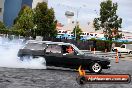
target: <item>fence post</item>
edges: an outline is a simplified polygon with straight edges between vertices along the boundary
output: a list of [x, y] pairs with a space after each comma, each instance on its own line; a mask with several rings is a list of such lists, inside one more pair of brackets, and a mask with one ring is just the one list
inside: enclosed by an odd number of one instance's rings
[[90, 51], [93, 51], [91, 49], [91, 45], [90, 47]]
[[105, 49], [105, 52], [107, 52], [107, 49]]

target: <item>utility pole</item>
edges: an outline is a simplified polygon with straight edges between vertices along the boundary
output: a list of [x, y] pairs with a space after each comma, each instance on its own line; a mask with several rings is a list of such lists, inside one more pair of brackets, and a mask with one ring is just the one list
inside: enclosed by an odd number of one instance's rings
[[[77, 15], [76, 20], [75, 26], [77, 29], [78, 22], [79, 10], [83, 7], [76, 8], [71, 6], [60, 4], [58, 4], [58, 6], [62, 6], [72, 9], [74, 9], [76, 13], [76, 17]], [[75, 28], [75, 34], [74, 32], [75, 37], [75, 41], [77, 36], [76, 30]], [[82, 6], [85, 7], [85, 5]]]
[[80, 6], [79, 9], [78, 8], [76, 13], [77, 13], [76, 23], [75, 30], [75, 41], [77, 38], [77, 31], [76, 31], [78, 24], [78, 19], [79, 11], [81, 8]]

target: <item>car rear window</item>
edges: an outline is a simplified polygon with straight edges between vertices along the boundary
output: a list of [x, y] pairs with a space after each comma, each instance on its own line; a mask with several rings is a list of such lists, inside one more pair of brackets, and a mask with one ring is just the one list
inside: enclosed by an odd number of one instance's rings
[[46, 52], [59, 53], [61, 53], [61, 47], [58, 45], [49, 45], [46, 50]]
[[125, 48], [125, 45], [122, 45], [121, 48]]

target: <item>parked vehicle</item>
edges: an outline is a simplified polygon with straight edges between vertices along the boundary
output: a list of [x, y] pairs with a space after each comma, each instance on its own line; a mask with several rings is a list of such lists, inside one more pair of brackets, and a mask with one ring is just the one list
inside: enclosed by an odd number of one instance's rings
[[80, 40], [88, 40], [92, 38], [93, 37], [91, 37], [84, 35], [79, 36], [81, 37]]
[[123, 44], [119, 47], [114, 47], [113, 51], [114, 51], [118, 50], [118, 52], [123, 53], [127, 53], [132, 54], [132, 44]]
[[66, 34], [58, 34], [56, 38], [60, 38], [69, 39], [74, 39], [76, 38], [72, 35], [74, 34], [70, 34], [64, 33]]
[[[83, 69], [88, 70], [91, 72], [98, 73], [99, 73], [103, 70], [101, 69], [106, 69], [110, 68], [110, 60], [108, 59], [109, 58], [99, 57], [94, 54], [85, 54], [81, 51], [74, 45], [69, 43], [57, 42], [44, 42], [44, 41], [42, 42], [37, 43], [39, 44], [35, 43], [27, 43], [23, 48], [19, 50], [18, 54], [18, 58], [19, 56], [22, 61], [24, 58], [25, 57], [29, 57], [31, 56], [36, 58], [37, 57], [41, 57], [45, 58], [46, 62], [46, 65], [49, 66], [66, 67], [64, 68], [78, 69], [81, 65]], [[69, 49], [70, 51], [70, 52], [68, 51]]]
[[128, 42], [128, 40], [124, 39], [120, 39], [116, 40], [115, 38], [111, 39], [116, 42]]

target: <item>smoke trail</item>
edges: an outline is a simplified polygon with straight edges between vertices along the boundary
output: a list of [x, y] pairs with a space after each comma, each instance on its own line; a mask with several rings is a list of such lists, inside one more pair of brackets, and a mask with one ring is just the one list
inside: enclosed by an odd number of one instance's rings
[[1, 38], [0, 36], [0, 67], [4, 67], [15, 68], [23, 68], [38, 69], [46, 69], [46, 65], [45, 64], [46, 62], [44, 58], [41, 58], [43, 57], [32, 59], [34, 58], [30, 58], [30, 60], [28, 60], [20, 61], [20, 60], [17, 56], [17, 54], [19, 50], [22, 46], [24, 46], [24, 44], [22, 42], [22, 40], [16, 39], [10, 40], [6, 38]]

